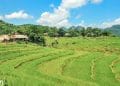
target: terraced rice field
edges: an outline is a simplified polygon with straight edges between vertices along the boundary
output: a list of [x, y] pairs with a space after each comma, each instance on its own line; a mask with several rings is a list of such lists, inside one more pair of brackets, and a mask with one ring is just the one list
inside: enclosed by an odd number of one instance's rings
[[[60, 38], [58, 39], [59, 43], [55, 48], [49, 47], [43, 47], [33, 44], [22, 44], [12, 43], [4, 44], [0, 44], [0, 80], [4, 80], [4, 82], [5, 86], [120, 86], [120, 38], [115, 37], [117, 38], [108, 37], [110, 38], [105, 37], [101, 38]], [[51, 38], [47, 38], [47, 43], [49, 44], [51, 43], [53, 39]]]

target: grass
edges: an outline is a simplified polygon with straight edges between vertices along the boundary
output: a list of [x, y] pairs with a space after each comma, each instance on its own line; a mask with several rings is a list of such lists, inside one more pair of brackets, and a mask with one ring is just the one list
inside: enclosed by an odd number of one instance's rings
[[[76, 38], [60, 38], [58, 39], [59, 43], [55, 48], [49, 47], [42, 47], [35, 44], [27, 44], [27, 45], [23, 43], [19, 44], [15, 43], [10, 43], [6, 44], [0, 43], [0, 80], [6, 80], [6, 86], [120, 86], [120, 38], [116, 37], [110, 37], [90, 38], [86, 38], [78, 37]], [[47, 43], [49, 46], [53, 40], [54, 42], [54, 38], [48, 38], [47, 36]]]

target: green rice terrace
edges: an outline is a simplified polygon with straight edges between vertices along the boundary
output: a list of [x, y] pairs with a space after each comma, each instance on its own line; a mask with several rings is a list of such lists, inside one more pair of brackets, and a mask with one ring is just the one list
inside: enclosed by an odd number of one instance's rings
[[[0, 80], [4, 80], [4, 86], [120, 86], [120, 38], [118, 37], [110, 37], [86, 38], [79, 37], [67, 38], [63, 37], [58, 39], [59, 43], [56, 47], [50, 47], [52, 46], [44, 47], [40, 46], [36, 44], [28, 43], [29, 44], [21, 43], [0, 43]], [[50, 44], [54, 39], [52, 38], [47, 38], [47, 44]]]

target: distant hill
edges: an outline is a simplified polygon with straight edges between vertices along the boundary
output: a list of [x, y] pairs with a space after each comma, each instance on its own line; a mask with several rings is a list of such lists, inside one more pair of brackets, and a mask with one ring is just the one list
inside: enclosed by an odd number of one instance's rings
[[111, 32], [113, 34], [117, 36], [120, 36], [120, 25], [115, 25], [109, 28], [106, 28], [106, 30]]
[[[52, 31], [53, 33], [55, 28], [53, 26], [53, 29], [47, 26], [36, 25], [30, 24], [16, 25], [9, 23], [8, 23], [4, 21], [0, 20], [0, 34], [4, 34], [2, 33], [6, 34], [16, 32], [16, 31], [23, 34], [27, 32], [25, 31], [29, 31], [27, 30], [30, 29], [32, 27], [38, 28], [39, 29], [41, 33], [49, 32]], [[107, 28], [104, 30], [111, 32], [113, 35], [120, 36], [120, 25], [115, 25], [109, 28]], [[69, 28], [74, 29], [75, 29], [79, 31], [81, 29], [85, 27], [77, 26], [73, 26]]]
[[0, 21], [0, 27], [3, 28], [7, 28], [10, 27], [8, 28], [15, 27], [15, 25], [5, 22], [1, 20]]
[[27, 30], [31, 28], [36, 28], [40, 30], [41, 34], [42, 33], [46, 32], [43, 30], [47, 30], [50, 28], [48, 26], [44, 26], [31, 24], [15, 25], [10, 23], [8, 23], [2, 20], [0, 20], [0, 35], [3, 34], [8, 34], [17, 33], [26, 34], [26, 32], [30, 30]]
[[1, 19], [0, 22], [0, 34], [4, 34], [2, 33], [6, 34], [9, 33], [13, 31], [17, 28], [17, 26], [3, 21]]

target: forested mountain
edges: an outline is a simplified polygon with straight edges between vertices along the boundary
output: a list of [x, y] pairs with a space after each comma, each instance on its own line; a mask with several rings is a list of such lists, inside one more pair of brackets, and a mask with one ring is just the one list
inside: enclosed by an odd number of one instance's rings
[[1, 36], [3, 34], [16, 34], [14, 33], [24, 34], [30, 36], [28, 35], [33, 35], [37, 34], [42, 35], [42, 36], [47, 35], [51, 37], [65, 37], [63, 36], [72, 37], [82, 36], [87, 37], [95, 37], [104, 36], [108, 36], [112, 34], [110, 33], [113, 33], [119, 35], [120, 33], [119, 28], [120, 26], [114, 26], [110, 28], [105, 29], [105, 30], [98, 28], [87, 27], [87, 28], [80, 26], [72, 26], [68, 28], [63, 27], [59, 28], [55, 27], [44, 26], [38, 25], [29, 24], [17, 25], [12, 24], [4, 22], [5, 21], [0, 20], [0, 32]]
[[111, 32], [113, 34], [117, 36], [120, 36], [120, 25], [115, 25], [109, 28], [106, 28], [106, 30]]
[[0, 20], [0, 34], [6, 34], [10, 33], [18, 27], [14, 25], [9, 23], [3, 22], [5, 21]]

